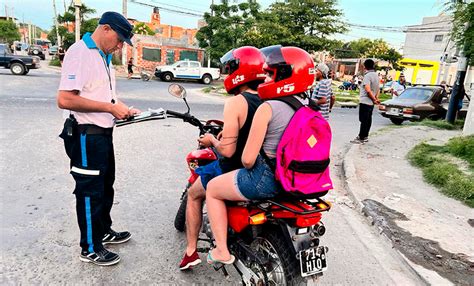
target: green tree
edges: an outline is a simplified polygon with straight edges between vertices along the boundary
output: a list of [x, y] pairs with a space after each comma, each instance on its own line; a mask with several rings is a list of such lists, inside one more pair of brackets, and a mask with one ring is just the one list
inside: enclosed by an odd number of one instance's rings
[[283, 3], [274, 3], [266, 11], [260, 11], [260, 7], [257, 1], [250, 0], [240, 4], [229, 5], [229, 1], [224, 1], [218, 5], [211, 5], [214, 14], [205, 13], [204, 18], [207, 25], [199, 30], [196, 36], [199, 42], [200, 47], [211, 53], [211, 58], [215, 59], [220, 57], [229, 50], [238, 46], [249, 45], [261, 47], [277, 44], [297, 46], [309, 51], [324, 50], [329, 49], [336, 45], [337, 41], [328, 39], [329, 35], [346, 31], [340, 19], [342, 12], [336, 8], [336, 0], [288, 0]]
[[[67, 28], [60, 24], [70, 25], [70, 24], [75, 23], [75, 7], [70, 6], [67, 11], [63, 14], [58, 16], [58, 21], [60, 25], [58, 29], [59, 35], [61, 37], [64, 48], [67, 49], [75, 42], [75, 32], [68, 32]], [[95, 10], [86, 6], [82, 4], [79, 9], [80, 9], [80, 19], [81, 25], [80, 34], [81, 38], [85, 33], [94, 31], [98, 25], [98, 19], [94, 18], [92, 19], [88, 19], [88, 16], [95, 13]], [[57, 43], [56, 29], [54, 25], [48, 35], [48, 39], [52, 42]]]
[[222, 4], [210, 5], [214, 15], [208, 12], [204, 14], [204, 18], [207, 24], [197, 32], [196, 37], [201, 48], [205, 48], [210, 54], [212, 59], [219, 58], [229, 50], [246, 42], [244, 38], [245, 34], [253, 28], [259, 13], [259, 4], [254, 1], [251, 1], [238, 4], [229, 5], [228, 1], [222, 1]]
[[[284, 2], [279, 2], [272, 4], [266, 12], [274, 16], [267, 17], [263, 17], [263, 21], [268, 20], [272, 22], [271, 27], [276, 28], [273, 30], [267, 30], [266, 32], [278, 39], [278, 42], [284, 45], [291, 45], [300, 47], [308, 51], [312, 51], [325, 50], [332, 45], [333, 41], [327, 38], [336, 33], [341, 33], [347, 30], [341, 20], [342, 12], [336, 8], [336, 0], [328, 0], [324, 1], [318, 0], [288, 0]], [[285, 28], [277, 28], [280, 26]]]
[[134, 34], [147, 35], [155, 35], [155, 33], [149, 26], [142, 22], [141, 22], [134, 24], [133, 32]]
[[10, 20], [0, 20], [0, 42], [5, 42], [10, 44], [14, 42], [12, 41], [20, 40], [21, 36], [18, 30], [18, 28], [14, 22]]
[[451, 37], [456, 43], [460, 47], [462, 47], [465, 55], [468, 59], [470, 65], [474, 65], [474, 1], [469, 4], [462, 0], [452, 0], [445, 3], [445, 10], [452, 15], [452, 20], [453, 28], [451, 33]]

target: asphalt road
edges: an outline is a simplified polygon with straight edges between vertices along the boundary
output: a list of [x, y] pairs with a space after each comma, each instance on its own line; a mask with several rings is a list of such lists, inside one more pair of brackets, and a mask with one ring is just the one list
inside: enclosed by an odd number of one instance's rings
[[[185, 235], [174, 230], [173, 221], [180, 194], [188, 175], [184, 156], [196, 146], [197, 129], [175, 119], [148, 122], [117, 128], [114, 134], [117, 170], [115, 205], [113, 209], [114, 229], [132, 231], [132, 240], [125, 245], [111, 246], [110, 249], [121, 254], [123, 260], [116, 266], [103, 268], [79, 262], [79, 231], [76, 220], [72, 178], [68, 173], [68, 163], [59, 134], [63, 124], [63, 112], [57, 108], [55, 98], [60, 74], [46, 67], [30, 72], [28, 76], [12, 76], [8, 70], [0, 70], [0, 168], [1, 210], [1, 267], [0, 284], [85, 284], [100, 283], [109, 284], [150, 283], [193, 284], [236, 284], [240, 279], [233, 270], [228, 281], [204, 263], [189, 272], [180, 272], [177, 267], [184, 251]], [[321, 243], [329, 247], [328, 269], [319, 281], [323, 285], [333, 284], [346, 285], [413, 285], [422, 283], [353, 206], [340, 179], [341, 159], [351, 139], [358, 134], [357, 109], [336, 109], [331, 115], [330, 123], [333, 129], [332, 175], [336, 188], [328, 197], [334, 204], [334, 208], [322, 218], [327, 227], [327, 233]], [[186, 111], [184, 103], [166, 93], [168, 84], [162, 82], [119, 79], [117, 83], [120, 98], [128, 104], [143, 109], [161, 107], [178, 111]], [[220, 118], [224, 101], [222, 97], [202, 94], [198, 91], [204, 86], [196, 83], [182, 83], [188, 89], [188, 101], [195, 116], [205, 119]], [[374, 114], [374, 130], [389, 124], [388, 120]]]

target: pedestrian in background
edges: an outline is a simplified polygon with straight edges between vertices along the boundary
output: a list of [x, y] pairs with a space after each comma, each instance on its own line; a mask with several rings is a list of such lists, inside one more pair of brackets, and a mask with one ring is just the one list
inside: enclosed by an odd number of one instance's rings
[[65, 51], [63, 47], [64, 46], [59, 46], [58, 51], [58, 58], [62, 66], [64, 59], [65, 55]]
[[368, 142], [368, 137], [370, 130], [372, 122], [372, 115], [374, 107], [374, 104], [381, 104], [378, 98], [380, 91], [379, 78], [375, 70], [375, 63], [372, 59], [367, 59], [364, 63], [364, 67], [365, 73], [360, 87], [359, 116], [360, 126], [360, 130], [359, 135], [350, 143], [360, 144]]
[[327, 121], [329, 118], [329, 113], [331, 102], [333, 95], [331, 85], [331, 80], [328, 78], [329, 68], [325, 63], [319, 63], [316, 68], [316, 73], [315, 78], [316, 76], [317, 83], [312, 94], [311, 98], [316, 101], [316, 102], [320, 108], [320, 112]]
[[115, 79], [115, 71], [111, 61], [113, 52], [122, 49], [124, 41], [131, 46], [132, 26], [123, 15], [114, 12], [105, 12], [99, 21], [99, 25], [92, 34], [86, 33], [81, 40], [71, 46], [65, 56], [57, 98], [59, 108], [70, 110], [70, 116], [66, 121], [60, 137], [64, 139], [65, 148], [70, 161], [71, 173], [76, 183], [74, 191], [76, 199], [76, 206], [77, 218], [80, 230], [80, 245], [82, 249], [79, 260], [103, 266], [112, 265], [120, 262], [120, 256], [104, 248], [104, 244], [116, 244], [128, 241], [132, 235], [128, 232], [116, 232], [111, 228], [112, 222], [110, 214], [114, 198], [115, 162], [112, 136], [115, 119], [124, 119], [139, 113], [140, 111], [127, 106], [116, 98]]
[[401, 73], [398, 81], [394, 81], [391, 87], [392, 97], [392, 99], [394, 99], [398, 97], [406, 88], [406, 85], [405, 76]]
[[127, 64], [128, 70], [128, 79], [132, 79], [131, 78], [133, 74], [133, 57], [131, 57], [128, 62], [128, 66]]

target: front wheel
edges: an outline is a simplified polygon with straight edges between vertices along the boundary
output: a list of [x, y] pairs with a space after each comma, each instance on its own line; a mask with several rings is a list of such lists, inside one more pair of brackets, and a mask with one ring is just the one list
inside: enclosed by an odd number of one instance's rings
[[[281, 230], [273, 228], [271, 230], [265, 231], [251, 243], [251, 248], [260, 256], [265, 258], [266, 264], [259, 268], [265, 270], [265, 275], [260, 275], [265, 278], [266, 285], [300, 285], [306, 282], [306, 279], [301, 276], [299, 261], [297, 260], [293, 250], [293, 246], [288, 245]], [[257, 267], [254, 271], [258, 272]]]
[[162, 76], [162, 80], [168, 82], [169, 82], [173, 79], [173, 75], [170, 73], [166, 73]]
[[10, 67], [12, 74], [17, 75], [23, 75], [26, 69], [26, 68], [23, 64], [19, 63], [13, 63]]
[[188, 185], [185, 190], [183, 192], [180, 204], [174, 222], [175, 229], [182, 233], [185, 229], [186, 221], [186, 209], [188, 196], [187, 191], [188, 193]]

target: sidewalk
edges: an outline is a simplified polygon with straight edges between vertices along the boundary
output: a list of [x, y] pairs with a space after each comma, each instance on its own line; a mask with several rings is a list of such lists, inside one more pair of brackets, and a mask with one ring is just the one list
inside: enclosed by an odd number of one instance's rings
[[438, 144], [444, 144], [452, 137], [461, 135], [460, 131], [437, 130], [428, 127], [412, 126], [381, 132], [371, 137], [368, 143], [361, 145], [352, 145], [344, 158], [344, 174], [348, 190], [360, 208], [361, 212], [368, 217], [371, 222], [423, 279], [430, 284], [437, 285], [474, 285], [474, 229], [467, 221], [474, 218], [474, 210], [458, 201], [445, 196], [434, 187], [424, 182], [421, 170], [411, 166], [406, 157], [407, 153], [416, 145], [423, 141], [429, 141]]

